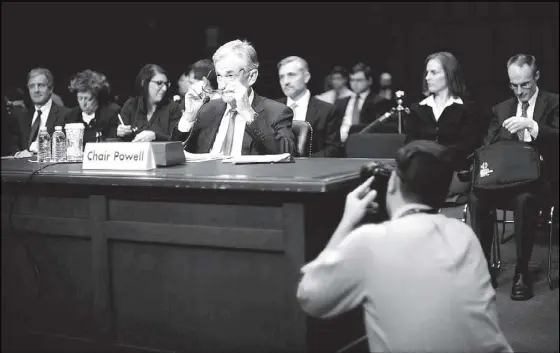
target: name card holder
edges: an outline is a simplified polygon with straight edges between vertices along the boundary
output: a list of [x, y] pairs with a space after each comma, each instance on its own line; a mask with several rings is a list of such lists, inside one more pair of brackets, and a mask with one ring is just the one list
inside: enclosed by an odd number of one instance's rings
[[148, 142], [106, 142], [102, 143], [87, 143], [85, 147], [83, 158], [82, 169], [87, 170], [138, 170], [145, 171], [155, 169], [156, 167], [152, 145]]

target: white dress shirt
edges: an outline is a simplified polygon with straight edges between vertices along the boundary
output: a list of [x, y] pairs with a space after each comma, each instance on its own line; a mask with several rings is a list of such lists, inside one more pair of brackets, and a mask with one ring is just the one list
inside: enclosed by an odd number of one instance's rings
[[[531, 142], [532, 140], [537, 138], [539, 130], [538, 127], [538, 123], [534, 121], [534, 111], [539, 90], [538, 85], [532, 97], [528, 100], [529, 105], [527, 109], [527, 119], [532, 119], [532, 128], [524, 129], [524, 139], [523, 137], [524, 142]], [[518, 100], [516, 116], [522, 116], [522, 102]]]
[[450, 96], [441, 110], [439, 110], [435, 101], [434, 95], [430, 95], [419, 103], [419, 105], [426, 105], [432, 108], [433, 113], [436, 121], [438, 121], [440, 117], [445, 109], [445, 108], [450, 106], [453, 104], [459, 104], [464, 105], [463, 101], [460, 97], [456, 97]]
[[[355, 101], [358, 96], [356, 93], [350, 99], [346, 107], [345, 113], [341, 125], [340, 131], [341, 137], [341, 142], [345, 142], [348, 136], [349, 131], [352, 124], [352, 120], [353, 112]], [[359, 100], [358, 104], [360, 112], [366, 99], [370, 93], [369, 89], [359, 94]]]
[[[286, 105], [293, 109], [294, 115], [293, 120], [306, 121], [307, 110], [311, 96], [310, 90], [306, 89], [305, 93], [296, 101], [293, 100], [288, 96]], [[294, 103], [297, 105], [295, 109], [291, 107], [293, 107]]]
[[[223, 116], [212, 148], [210, 152], [212, 154], [220, 154], [226, 136], [230, 121], [230, 113], [233, 108], [228, 104], [227, 105], [226, 110]], [[242, 144], [244, 136], [245, 131], [246, 121], [240, 114], [236, 114], [235, 120], [234, 137], [231, 152], [231, 156], [237, 156], [241, 155], [242, 149]], [[249, 99], [249, 103], [251, 106], [254, 99], [254, 90], [251, 88], [251, 92], [248, 98]]]
[[[47, 126], [46, 125], [46, 123], [53, 103], [52, 96], [44, 105], [39, 107], [40, 106], [35, 105], [35, 112], [34, 112], [31, 124], [32, 127], [36, 119], [38, 115], [38, 114], [37, 110], [41, 110], [41, 115], [40, 119], [41, 119], [40, 123], [39, 128]], [[30, 146], [29, 151], [38, 151], [38, 134], [39, 136], [38, 132], [37, 135], [35, 139]]]
[[89, 114], [85, 114], [87, 113], [82, 112], [82, 120], [88, 125], [89, 125], [91, 121], [95, 118], [95, 113]]
[[469, 226], [456, 219], [439, 214], [418, 213], [402, 216], [409, 209], [428, 209], [427, 205], [409, 204], [397, 210], [390, 221], [380, 224], [367, 224], [355, 229], [337, 246], [325, 249], [317, 258], [302, 268], [303, 276], [298, 286], [297, 297], [304, 311], [314, 316], [325, 318], [341, 314], [359, 306], [363, 308], [370, 352], [513, 352], [499, 326], [496, 309], [496, 296], [491, 284], [486, 260], [477, 237]]

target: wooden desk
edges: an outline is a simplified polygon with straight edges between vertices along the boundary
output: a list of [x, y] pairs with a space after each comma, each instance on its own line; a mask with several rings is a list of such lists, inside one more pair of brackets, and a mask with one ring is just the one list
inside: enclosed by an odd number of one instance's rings
[[[295, 296], [301, 266], [315, 257], [329, 239], [342, 214], [346, 194], [359, 183], [359, 168], [372, 160], [360, 159], [302, 159], [290, 164], [262, 165], [237, 165], [207, 162], [163, 168], [147, 172], [124, 172], [82, 171], [80, 164], [53, 165], [39, 171], [28, 183], [29, 175], [43, 165], [20, 160], [2, 160], [2, 347], [42, 345], [56, 349], [80, 350], [86, 348], [97, 350], [112, 348], [122, 351], [174, 351], [257, 352], [334, 351], [364, 333], [359, 310], [332, 320], [316, 320], [306, 316], [301, 310]], [[15, 194], [19, 197], [13, 209], [12, 221], [15, 231], [10, 227], [9, 212]]]

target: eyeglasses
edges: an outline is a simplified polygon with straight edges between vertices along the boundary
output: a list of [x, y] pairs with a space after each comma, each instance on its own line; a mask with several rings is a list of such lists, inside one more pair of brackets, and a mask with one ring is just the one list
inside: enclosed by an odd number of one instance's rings
[[157, 88], [161, 88], [164, 84], [168, 89], [171, 85], [171, 82], [167, 81], [150, 81], [154, 83], [159, 87]]
[[[230, 73], [224, 76], [217, 75], [217, 72], [216, 75], [217, 81], [221, 81], [226, 83], [230, 83], [234, 81], [239, 75], [241, 72], [245, 71], [245, 68], [241, 68], [236, 74]], [[223, 93], [224, 89], [213, 89], [208, 85], [207, 85], [202, 88], [202, 91], [208, 95], [218, 94], [220, 95]], [[213, 69], [209, 71], [209, 72], [205, 77], [207, 80], [210, 75], [212, 71], [216, 71]]]
[[510, 83], [509, 86], [512, 90], [517, 90], [518, 88], [525, 89], [530, 89], [533, 85], [533, 81], [529, 81], [520, 84], [516, 84]]
[[37, 83], [35, 84], [28, 84], [28, 89], [35, 89], [33, 88], [37, 87], [41, 89], [43, 89], [47, 87], [48, 85], [44, 83]]

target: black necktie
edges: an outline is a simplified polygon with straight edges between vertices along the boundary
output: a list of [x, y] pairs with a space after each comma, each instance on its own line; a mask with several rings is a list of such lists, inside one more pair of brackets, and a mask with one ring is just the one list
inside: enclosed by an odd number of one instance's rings
[[231, 110], [230, 113], [230, 119], [228, 129], [226, 133], [226, 135], [222, 148], [222, 154], [228, 156], [232, 155], [231, 154], [231, 150], [233, 145], [234, 136], [235, 122], [235, 118], [237, 114], [236, 110]]
[[42, 112], [41, 110], [37, 110], [37, 116], [31, 127], [31, 129], [28, 142], [28, 149], [34, 141], [36, 139], [38, 131], [40, 126], [41, 120], [41, 116]]
[[[523, 101], [521, 109], [522, 107], [521, 117], [527, 118], [527, 113], [529, 105], [529, 103], [528, 102], [524, 102]], [[517, 132], [517, 133], [519, 141], [524, 141], [524, 137], [525, 129], [523, 129]]]

